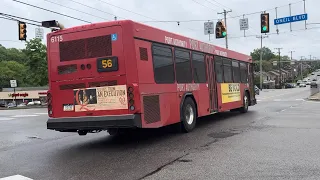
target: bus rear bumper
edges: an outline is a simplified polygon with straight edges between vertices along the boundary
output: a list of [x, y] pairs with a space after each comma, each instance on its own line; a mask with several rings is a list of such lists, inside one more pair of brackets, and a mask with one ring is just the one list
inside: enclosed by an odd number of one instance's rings
[[131, 115], [109, 116], [105, 116], [83, 117], [61, 118], [49, 118], [47, 122], [47, 129], [49, 129], [59, 131], [70, 132], [78, 130], [106, 130], [110, 128], [133, 128], [137, 127], [140, 128], [142, 127], [141, 122], [141, 115], [139, 114], [129, 114]]

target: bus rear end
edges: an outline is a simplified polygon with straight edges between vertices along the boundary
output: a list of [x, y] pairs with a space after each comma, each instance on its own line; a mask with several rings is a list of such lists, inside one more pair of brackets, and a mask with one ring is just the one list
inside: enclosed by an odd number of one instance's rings
[[50, 90], [48, 92], [48, 111], [49, 117], [46, 128], [64, 132], [77, 132], [80, 134], [85, 134], [89, 132], [104, 130], [121, 127], [141, 127], [140, 117], [134, 105], [134, 101], [139, 98], [133, 83], [129, 85], [127, 79], [126, 66], [130, 65], [125, 61], [124, 38], [128, 42], [130, 38], [122, 36], [123, 28], [120, 24], [114, 24], [105, 26], [89, 25], [55, 32], [48, 35], [48, 66]]

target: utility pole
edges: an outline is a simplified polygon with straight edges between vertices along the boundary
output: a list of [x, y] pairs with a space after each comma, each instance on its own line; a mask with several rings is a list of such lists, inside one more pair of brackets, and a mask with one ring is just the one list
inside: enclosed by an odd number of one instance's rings
[[225, 36], [226, 44], [226, 49], [228, 49], [228, 35], [227, 22], [227, 18], [226, 17], [227, 13], [232, 12], [232, 10], [228, 11], [227, 12], [224, 8], [224, 11], [220, 13], [216, 13], [219, 14], [224, 14], [224, 19], [225, 27], [227, 31], [227, 35]]
[[278, 50], [279, 62], [279, 66], [278, 64], [280, 75], [280, 80], [279, 83], [281, 89], [282, 87], [282, 78], [281, 63], [281, 49], [283, 48], [274, 48]]
[[301, 81], [303, 78], [303, 73], [302, 66], [303, 68], [302, 64], [302, 60], [304, 57], [305, 56], [301, 56], [300, 63], [300, 71]]
[[260, 67], [260, 87], [261, 91], [263, 87], [263, 82], [262, 73], [263, 69], [262, 71], [262, 62], [263, 50], [262, 52], [263, 44], [263, 39], [268, 37], [269, 36], [265, 36], [261, 35], [262, 36], [257, 36], [257, 38], [260, 38], [261, 42], [260, 55], [260, 59], [259, 63]]
[[[292, 72], [290, 73], [292, 73], [291, 77], [292, 79], [292, 83], [294, 83], [294, 81], [295, 75], [293, 66], [291, 66], [292, 70]], [[296, 52], [294, 51], [290, 51], [290, 61], [291, 59], [290, 66], [292, 61], [293, 60], [292, 56], [293, 52]], [[291, 25], [291, 24], [290, 23], [290, 25]]]

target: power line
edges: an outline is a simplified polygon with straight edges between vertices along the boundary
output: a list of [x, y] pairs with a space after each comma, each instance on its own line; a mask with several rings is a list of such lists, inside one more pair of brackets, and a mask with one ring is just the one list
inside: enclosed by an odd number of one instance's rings
[[97, 0], [101, 2], [117, 8], [131, 13], [141, 16], [146, 18], [155, 20], [155, 19], [139, 13], [135, 12], [131, 10], [126, 9], [115, 5], [102, 0]]
[[[218, 19], [205, 19], [189, 20], [167, 20], [151, 21], [141, 21], [144, 22], [179, 22], [177, 21], [182, 22], [207, 22], [208, 20], [210, 21], [221, 20], [217, 18]], [[257, 14], [261, 14], [262, 11], [267, 11], [274, 10], [275, 6], [274, 8], [272, 8], [264, 10], [256, 11], [257, 12], [246, 13], [241, 15], [231, 16], [226, 18], [229, 19], [240, 18], [244, 16], [242, 15], [248, 16]], [[291, 5], [296, 4], [304, 1], [302, 0], [301, 0], [291, 3]], [[289, 5], [281, 5], [276, 8], [280, 8], [288, 6]], [[231, 8], [226, 8], [229, 9]]]
[[[7, 16], [3, 16], [5, 17], [0, 17], [0, 18], [4, 19], [19, 22], [17, 21], [21, 21], [19, 19], [29, 20], [31, 19], [28, 19], [16, 16], [9, 17]], [[36, 26], [41, 27], [41, 25], [28, 22], [24, 22], [27, 24]], [[20, 19], [13, 18], [11, 17], [16, 17]], [[37, 22], [35, 20], [30, 20], [35, 22]], [[2, 14], [4, 13], [0, 13], [0, 15]]]
[[[168, 21], [160, 21], [154, 18], [138, 13], [134, 12], [134, 11], [123, 8], [112, 4], [104, 1], [102, 0], [97, 0], [101, 2], [109, 5], [126, 11], [149, 19], [153, 20], [155, 21], [143, 21], [144, 23], [149, 22], [155, 22], [168, 23]], [[92, 9], [102, 12], [107, 14], [112, 15], [116, 17], [121, 17], [119, 18], [127, 19], [124, 17], [116, 16], [116, 15], [109, 13], [93, 7], [79, 2], [74, 0], [68, 0], [70, 1], [81, 5], [89, 8]], [[191, 28], [186, 27], [186, 29], [188, 29], [192, 31], [199, 31]], [[183, 21], [174, 21], [174, 22], [179, 24], [179, 23]]]
[[37, 23], [41, 23], [42, 22], [38, 21], [26, 18], [16, 16], [3, 13], [0, 13], [0, 15], [12, 18], [17, 18], [29, 21]]
[[88, 23], [92, 23], [89, 21], [88, 21], [78, 18], [64, 14], [54, 11], [47, 9], [37, 6], [27, 3], [16, 0], [13, 0], [13, 1], [29, 6], [40, 9], [46, 11], [57, 14], [63, 16], [71, 18], [77, 20]]
[[231, 10], [232, 9], [222, 4], [215, 0], [211, 0], [215, 2], [216, 2], [216, 3], [221, 5], [222, 6]]
[[219, 8], [220, 7], [210, 1], [208, 0], [204, 0], [211, 4]]
[[217, 10], [204, 5], [194, 0], [191, 0], [194, 2], [204, 7], [214, 11], [217, 12], [219, 12]]
[[[305, 29], [301, 29], [290, 31], [285, 31], [281, 33], [279, 33], [279, 35], [282, 34], [287, 34], [295, 36], [298, 36], [296, 35], [291, 33], [294, 32], [299, 32], [304, 30], [308, 31], [306, 30], [319, 29], [320, 29], [320, 27], [310, 27], [312, 28]], [[240, 36], [236, 37], [229, 37], [229, 39], [231, 39], [244, 38], [243, 36]], [[276, 31], [275, 33], [270, 33], [267, 35], [277, 35]], [[248, 37], [252, 37], [257, 35], [247, 35], [249, 36], [245, 36]]]
[[86, 12], [75, 9], [64, 5], [53, 2], [48, 0], [43, 0], [45, 1], [59, 6], [73, 10], [81, 13], [89, 15], [95, 17], [105, 20], [109, 20], [110, 21], [109, 19], [106, 19], [102, 17], [91, 14]]
[[126, 19], [126, 18], [114, 15], [114, 14], [104, 11], [101, 10], [93, 7], [79, 2], [74, 0], [67, 0], [73, 2], [77, 4], [79, 4], [86, 7], [91, 9], [96, 10], [103, 13], [114, 16], [115, 17], [119, 17], [125, 19]]

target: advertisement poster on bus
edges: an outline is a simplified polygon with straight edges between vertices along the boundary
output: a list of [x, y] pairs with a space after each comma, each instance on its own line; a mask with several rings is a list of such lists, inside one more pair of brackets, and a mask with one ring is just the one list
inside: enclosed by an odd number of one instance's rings
[[75, 110], [76, 112], [83, 111], [89, 111], [110, 110], [127, 109], [128, 107], [127, 96], [126, 85], [119, 85], [115, 86], [109, 86], [93, 88], [81, 89], [75, 89], [74, 92], [74, 98]]
[[239, 83], [224, 83], [222, 84], [221, 85], [222, 102], [223, 103], [227, 103], [240, 101], [241, 100], [240, 85]]

